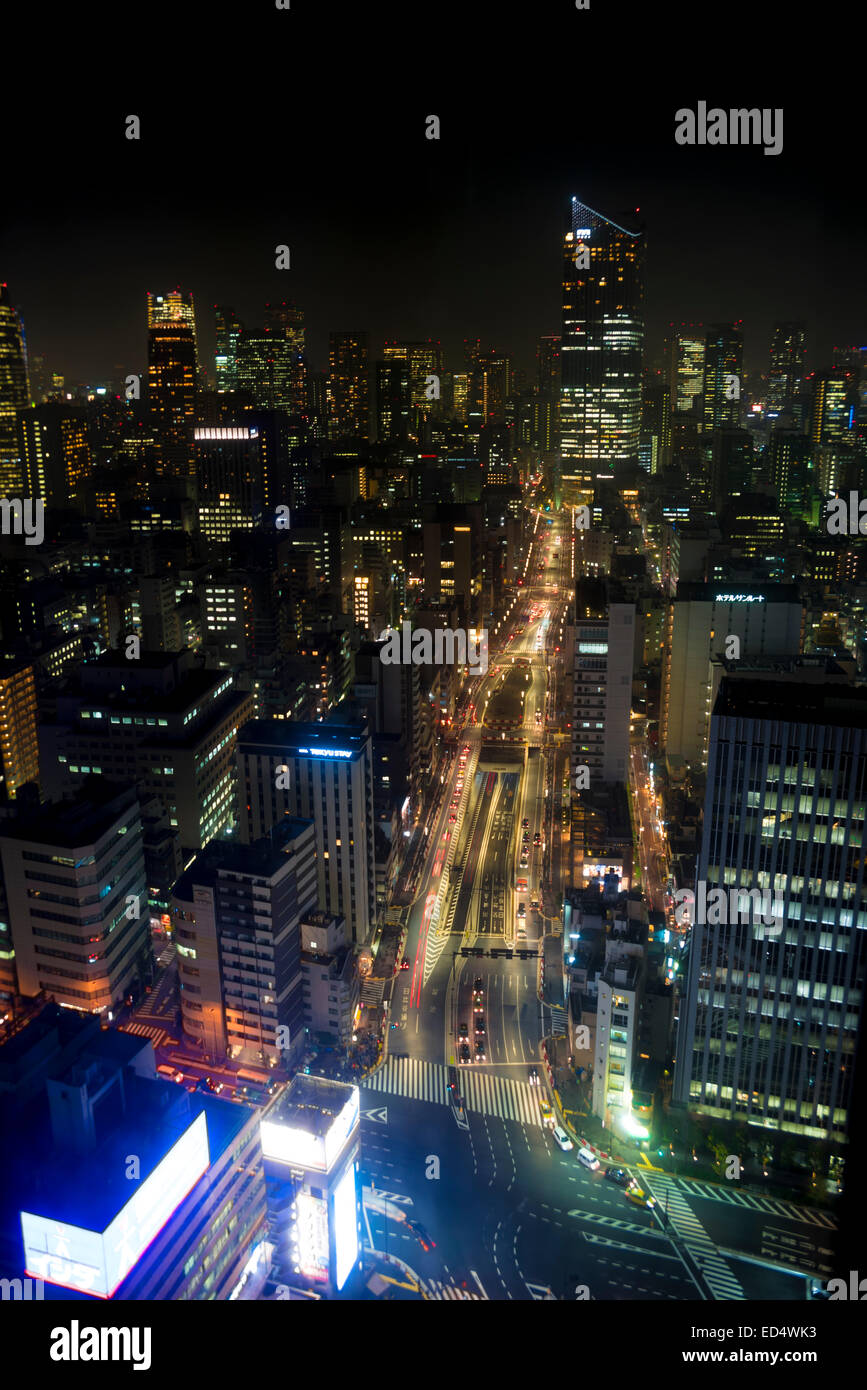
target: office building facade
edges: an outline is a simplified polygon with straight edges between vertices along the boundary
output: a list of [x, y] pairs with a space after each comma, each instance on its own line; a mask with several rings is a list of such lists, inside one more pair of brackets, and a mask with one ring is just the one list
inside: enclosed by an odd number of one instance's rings
[[867, 944], [867, 825], [867, 690], [844, 685], [804, 684], [796, 676], [782, 681], [723, 680], [712, 717], [703, 833], [696, 878], [707, 889], [759, 891], [772, 909], [750, 922], [750, 912], [701, 912], [691, 929], [687, 975], [679, 1013], [674, 1098], [695, 1111], [820, 1140], [845, 1143], [850, 1115], [856, 1051], [863, 1006]]
[[610, 473], [615, 462], [638, 459], [641, 416], [641, 383], [644, 340], [643, 301], [643, 234], [629, 231], [572, 198], [571, 225], [564, 239], [560, 409], [561, 463], [564, 497], [571, 483], [578, 489], [590, 487], [597, 473]]
[[251, 721], [241, 731], [238, 744], [241, 839], [247, 844], [263, 836], [286, 815], [313, 820], [316, 832], [319, 909], [333, 916], [344, 916], [352, 942], [366, 944], [375, 922], [375, 889], [372, 741], [366, 725], [296, 724], [283, 721]]

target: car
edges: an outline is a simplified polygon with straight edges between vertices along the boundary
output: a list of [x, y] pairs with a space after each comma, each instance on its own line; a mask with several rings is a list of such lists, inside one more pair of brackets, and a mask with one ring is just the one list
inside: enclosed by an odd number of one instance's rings
[[540, 1079], [538, 1069], [533, 1065], [529, 1070], [528, 1079], [530, 1084], [536, 1086], [540, 1086]]
[[529, 828], [529, 820], [527, 817], [523, 817], [522, 826], [525, 830]]
[[605, 1169], [604, 1177], [622, 1187], [627, 1187], [632, 1180], [627, 1171], [622, 1168], [609, 1167]]
[[420, 1222], [407, 1218], [405, 1223], [407, 1227], [415, 1236], [424, 1251], [429, 1252], [436, 1248], [436, 1243]]
[[214, 1082], [212, 1078], [209, 1076], [204, 1078], [205, 1084], [209, 1090], [218, 1095], [224, 1088], [224, 1083], [221, 1081]]
[[469, 1030], [466, 1022], [461, 1022], [458, 1027], [458, 1035], [461, 1040], [467, 1039], [469, 1035]]
[[157, 1072], [178, 1083], [183, 1083], [185, 1074], [181, 1071], [167, 1064], [160, 1064], [157, 1068]]
[[473, 990], [474, 999], [482, 999], [484, 992], [484, 983], [482, 977], [476, 977], [474, 981]]
[[528, 857], [525, 851], [521, 857], [519, 867], [522, 868], [528, 868]]
[[484, 1035], [486, 1031], [484, 1014], [480, 1012], [477, 1012], [475, 1018], [475, 1026], [474, 1024], [476, 1038]]
[[480, 1038], [476, 1040], [475, 1047], [475, 1057], [476, 1061], [486, 1061], [486, 1047], [483, 1039]]
[[548, 1101], [539, 1099], [539, 1109], [544, 1124], [550, 1126], [555, 1123], [555, 1118], [553, 1109]]
[[626, 1189], [625, 1196], [634, 1204], [643, 1207], [652, 1208], [656, 1205], [654, 1197], [650, 1197], [639, 1187], [636, 1185]]
[[471, 1059], [471, 1053], [469, 1045], [467, 1042], [462, 1042], [459, 1047], [459, 1060], [461, 1064], [469, 1063]]
[[567, 1152], [573, 1149], [573, 1142], [562, 1128], [558, 1125], [554, 1125], [551, 1131], [554, 1140], [563, 1152]]
[[409, 956], [404, 956], [400, 966], [401, 970], [409, 970], [410, 966]]
[[538, 898], [531, 898], [530, 905], [531, 909], [539, 910], [540, 904]]
[[453, 811], [451, 811], [449, 817], [449, 823], [456, 823], [456, 813]]
[[529, 830], [524, 830], [522, 834], [522, 842], [525, 843], [529, 842], [530, 836]]
[[523, 902], [518, 906], [517, 914], [519, 918], [524, 918], [526, 915], [526, 907]]
[[533, 837], [533, 842], [535, 846], [541, 845], [541, 834], [538, 830]]
[[448, 1066], [448, 1090], [456, 1093], [458, 1081], [458, 1076], [457, 1069], [453, 1066]]
[[517, 877], [517, 892], [526, 892], [527, 888], [527, 881], [526, 877]]

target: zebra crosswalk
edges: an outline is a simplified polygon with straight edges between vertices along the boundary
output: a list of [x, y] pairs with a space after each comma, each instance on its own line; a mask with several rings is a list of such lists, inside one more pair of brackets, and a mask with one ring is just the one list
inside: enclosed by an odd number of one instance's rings
[[746, 1296], [741, 1285], [707, 1233], [701, 1222], [689, 1206], [677, 1181], [669, 1175], [641, 1173], [641, 1181], [651, 1192], [667, 1216], [669, 1225], [676, 1231], [716, 1300], [745, 1300]]
[[738, 1191], [735, 1187], [725, 1188], [706, 1183], [689, 1181], [688, 1192], [703, 1198], [747, 1208], [790, 1220], [831, 1230], [837, 1230], [837, 1222], [829, 1213], [802, 1207], [788, 1201], [767, 1197], [761, 1194]]
[[[467, 1110], [492, 1115], [539, 1127], [543, 1125], [537, 1090], [527, 1082], [521, 1082], [497, 1075], [483, 1065], [460, 1068], [460, 1085]], [[389, 1057], [382, 1067], [362, 1083], [364, 1088], [442, 1105], [449, 1104], [446, 1066], [408, 1057]]]
[[444, 1284], [440, 1281], [435, 1279], [428, 1279], [421, 1282], [428, 1297], [435, 1300], [446, 1300], [467, 1301], [471, 1300], [484, 1301], [481, 1294], [457, 1286], [453, 1284]]
[[121, 1031], [151, 1038], [155, 1049], [169, 1042], [176, 1041], [166, 1029], [155, 1025], [145, 1024], [138, 1022], [130, 1022], [121, 1026]]

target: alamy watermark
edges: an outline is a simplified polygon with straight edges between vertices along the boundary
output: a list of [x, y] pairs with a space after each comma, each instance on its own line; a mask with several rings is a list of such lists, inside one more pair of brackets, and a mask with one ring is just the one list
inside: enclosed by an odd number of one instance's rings
[[782, 929], [783, 899], [769, 892], [758, 889], [709, 887], [705, 881], [697, 881], [697, 894], [688, 889], [678, 890], [674, 895], [676, 923], [681, 926], [698, 925], [761, 925], [775, 933]]
[[708, 107], [706, 102], [700, 100], [695, 111], [690, 108], [680, 108], [675, 115], [675, 141], [681, 145], [764, 145], [764, 155], [778, 156], [783, 150], [783, 108], [725, 109]]
[[412, 629], [410, 621], [403, 621], [401, 632], [387, 627], [382, 634], [385, 640], [379, 658], [384, 664], [455, 665], [465, 666], [484, 675], [488, 669], [488, 632], [485, 628], [475, 638], [462, 629]]
[[867, 535], [867, 497], [862, 499], [857, 491], [849, 491], [848, 501], [843, 497], [834, 497], [825, 502], [825, 527], [829, 535]]
[[44, 518], [45, 504], [43, 499], [0, 497], [0, 532], [4, 535], [25, 535], [25, 545], [41, 545], [44, 539]]

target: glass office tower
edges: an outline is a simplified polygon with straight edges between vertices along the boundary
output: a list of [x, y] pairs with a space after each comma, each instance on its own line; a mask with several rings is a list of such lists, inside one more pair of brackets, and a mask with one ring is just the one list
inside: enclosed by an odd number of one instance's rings
[[[844, 1142], [851, 1109], [855, 1060], [863, 999], [867, 940], [867, 862], [865, 824], [867, 797], [867, 688], [740, 676], [723, 679], [712, 716], [702, 845], [698, 861], [695, 920], [689, 941], [686, 983], [680, 1006], [674, 1097], [693, 1111], [831, 1142]], [[762, 895], [761, 920], [755, 921], [756, 900], [733, 902], [733, 889]], [[711, 889], [724, 889], [727, 903], [711, 905]]]
[[596, 474], [611, 472], [616, 461], [638, 459], [641, 418], [641, 384], [644, 335], [643, 310], [643, 235], [620, 226], [572, 198], [571, 226], [564, 239], [563, 278], [563, 325], [561, 349], [561, 471], [564, 500], [569, 500], [568, 494], [590, 488]]

